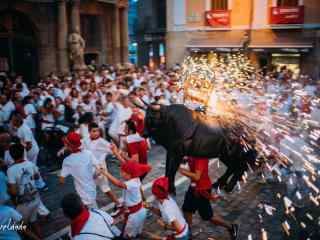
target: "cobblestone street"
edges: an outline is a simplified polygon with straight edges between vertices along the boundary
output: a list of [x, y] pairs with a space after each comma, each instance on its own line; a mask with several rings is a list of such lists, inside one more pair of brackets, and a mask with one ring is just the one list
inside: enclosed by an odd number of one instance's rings
[[[296, 224], [292, 217], [286, 217], [283, 210], [283, 202], [275, 196], [278, 192], [282, 195], [287, 195], [287, 188], [284, 184], [278, 183], [260, 183], [254, 176], [247, 183], [241, 187], [241, 191], [234, 191], [233, 193], [225, 195], [223, 199], [213, 203], [214, 211], [228, 220], [240, 224], [240, 235], [239, 239], [244, 240], [251, 234], [252, 239], [261, 239], [261, 229], [263, 228], [267, 231], [269, 239], [275, 240], [288, 239], [303, 239], [296, 236], [301, 227]], [[50, 190], [41, 196], [51, 211], [50, 223], [42, 222], [44, 232], [44, 237], [51, 240], [61, 237], [65, 240], [67, 229], [68, 221], [64, 218], [59, 205], [63, 195], [74, 190], [70, 179], [64, 187], [57, 184], [57, 172], [46, 176]], [[200, 220], [196, 214], [194, 220], [194, 225], [192, 229], [194, 239], [218, 239], [220, 240], [229, 239], [228, 233], [221, 228], [213, 226]], [[146, 195], [150, 201], [150, 188], [152, 180], [163, 174], [164, 170], [165, 151], [160, 146], [154, 146], [150, 153], [150, 161], [153, 166], [153, 172], [145, 179]], [[182, 206], [184, 194], [188, 186], [188, 180], [177, 174], [177, 193], [176, 198], [179, 206]], [[211, 160], [210, 167], [210, 172], [212, 179], [216, 179], [225, 170], [222, 164], [218, 167], [217, 160]], [[161, 233], [162, 231], [157, 225], [155, 217], [149, 217], [145, 225], [146, 230], [156, 233]], [[272, 217], [267, 215], [257, 207], [259, 203], [271, 205], [277, 209]], [[113, 206], [108, 199], [99, 192], [98, 197], [98, 204], [105, 209], [110, 210]], [[292, 231], [290, 237], [287, 237], [282, 230], [281, 225], [285, 218], [292, 226], [297, 225]], [[310, 211], [315, 218], [320, 215], [319, 209], [311, 208]], [[110, 163], [112, 173], [117, 167], [115, 163]], [[114, 189], [119, 197], [120, 194], [118, 190]], [[262, 218], [258, 217], [260, 213]], [[305, 212], [299, 214], [305, 214]]]

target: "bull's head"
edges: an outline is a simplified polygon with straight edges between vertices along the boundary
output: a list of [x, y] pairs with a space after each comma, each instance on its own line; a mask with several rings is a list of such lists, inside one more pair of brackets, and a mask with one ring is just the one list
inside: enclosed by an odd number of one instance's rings
[[151, 106], [150, 104], [146, 112], [145, 119], [145, 124], [144, 137], [154, 137], [153, 134], [154, 133], [163, 125], [163, 121], [161, 117], [161, 106], [157, 104], [152, 104]]

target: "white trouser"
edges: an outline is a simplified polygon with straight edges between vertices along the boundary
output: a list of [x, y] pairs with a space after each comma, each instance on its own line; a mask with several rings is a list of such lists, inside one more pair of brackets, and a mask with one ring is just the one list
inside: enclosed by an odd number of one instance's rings
[[37, 210], [37, 213], [42, 216], [46, 216], [49, 215], [50, 212], [47, 208], [43, 203], [41, 199], [40, 198], [40, 203]]

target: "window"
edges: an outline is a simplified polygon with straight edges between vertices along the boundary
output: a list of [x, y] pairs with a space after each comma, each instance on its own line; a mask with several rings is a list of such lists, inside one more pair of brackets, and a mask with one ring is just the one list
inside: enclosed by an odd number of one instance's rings
[[212, 10], [228, 10], [228, 0], [212, 0], [211, 4], [212, 8]]
[[101, 34], [98, 16], [94, 15], [87, 15], [81, 14], [81, 33], [83, 37], [86, 42], [86, 46], [90, 48], [96, 48], [101, 46]]
[[277, 3], [278, 6], [283, 6], [288, 7], [293, 6], [291, 7], [298, 6], [299, 2], [299, 0], [278, 0]]

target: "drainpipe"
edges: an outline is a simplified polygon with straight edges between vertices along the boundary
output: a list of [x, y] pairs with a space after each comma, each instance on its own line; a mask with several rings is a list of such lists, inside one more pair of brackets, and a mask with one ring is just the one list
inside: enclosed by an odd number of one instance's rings
[[252, 32], [254, 17], [254, 1], [256, 0], [250, 0], [250, 7], [249, 24], [249, 28], [246, 32], [244, 38], [244, 44], [245, 52], [248, 54], [249, 58], [251, 53], [249, 49], [249, 45], [251, 42], [252, 36]]
[[249, 52], [249, 51], [248, 47], [251, 41], [252, 35], [252, 31], [254, 15], [254, 0], [250, 0], [250, 13], [249, 18], [250, 16], [249, 21], [249, 29], [246, 31], [244, 44], [245, 48], [245, 51], [248, 52]]

